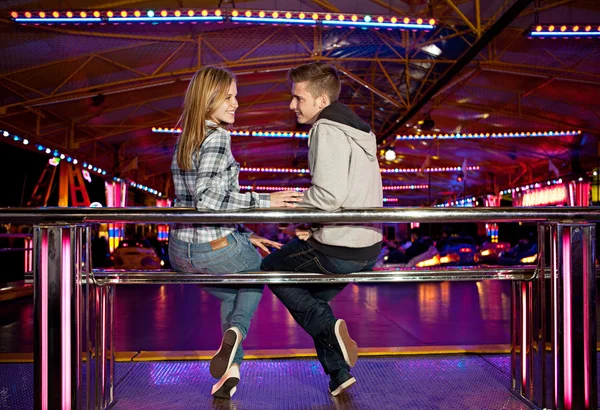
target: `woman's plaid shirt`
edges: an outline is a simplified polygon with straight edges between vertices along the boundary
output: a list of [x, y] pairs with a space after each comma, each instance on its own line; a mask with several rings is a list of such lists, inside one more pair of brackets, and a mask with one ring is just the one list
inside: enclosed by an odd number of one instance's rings
[[[250, 192], [240, 193], [238, 177], [240, 168], [233, 156], [231, 150], [231, 138], [229, 132], [222, 128], [218, 128], [215, 123], [207, 121], [207, 126], [212, 128], [201, 146], [200, 150], [193, 155], [193, 165], [191, 170], [184, 171], [179, 168], [176, 157], [178, 142], [175, 147], [171, 168], [176, 196], [175, 207], [194, 207], [201, 211], [221, 211], [236, 210], [246, 208], [270, 208], [270, 195]], [[194, 243], [205, 243], [225, 236], [237, 230], [243, 233], [249, 234], [253, 233], [242, 225], [230, 224], [213, 225], [201, 224], [179, 224], [173, 224], [171, 233], [179, 240]]]

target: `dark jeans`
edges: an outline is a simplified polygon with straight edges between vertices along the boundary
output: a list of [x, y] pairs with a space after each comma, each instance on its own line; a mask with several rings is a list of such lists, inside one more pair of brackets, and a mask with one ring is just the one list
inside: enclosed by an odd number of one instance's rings
[[[327, 374], [343, 369], [349, 369], [337, 344], [334, 332], [333, 326], [337, 320], [328, 302], [344, 289], [347, 284], [322, 285], [271, 285], [270, 289], [283, 303], [296, 321], [313, 339], [319, 360]], [[368, 260], [348, 260], [340, 259], [326, 255], [314, 249], [306, 242], [296, 238], [281, 249], [265, 257], [261, 265], [261, 270], [270, 271], [282, 271], [313, 272], [327, 274], [344, 274], [371, 269], [376, 262], [376, 258]]]

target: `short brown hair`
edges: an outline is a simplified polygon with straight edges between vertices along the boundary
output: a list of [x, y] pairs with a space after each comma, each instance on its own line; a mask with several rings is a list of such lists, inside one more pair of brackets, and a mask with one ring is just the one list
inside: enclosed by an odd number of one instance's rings
[[299, 66], [291, 69], [288, 73], [288, 78], [295, 83], [304, 82], [308, 82], [307, 89], [313, 98], [316, 98], [323, 94], [327, 95], [331, 103], [337, 102], [339, 98], [341, 87], [339, 76], [334, 68], [328, 64], [320, 62], [316, 62]]

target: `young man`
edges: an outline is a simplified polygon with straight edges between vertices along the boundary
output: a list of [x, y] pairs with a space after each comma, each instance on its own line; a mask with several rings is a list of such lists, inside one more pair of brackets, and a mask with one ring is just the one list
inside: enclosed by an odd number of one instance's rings
[[[309, 165], [311, 172], [311, 186], [304, 194], [304, 199], [298, 205], [332, 211], [347, 208], [360, 208], [381, 207], [383, 203], [382, 183], [377, 156], [376, 139], [369, 126], [346, 106], [337, 102], [340, 92], [340, 80], [335, 70], [325, 63], [312, 63], [289, 70], [289, 78], [293, 83], [290, 109], [295, 112], [299, 123], [313, 125], [309, 134]], [[266, 256], [261, 266], [262, 270], [318, 272], [325, 274], [346, 274], [372, 268], [381, 249], [382, 233], [380, 224], [358, 225], [336, 225], [330, 224], [296, 231], [298, 237], [278, 251]], [[287, 308], [298, 324], [312, 336], [319, 359], [325, 371], [332, 378], [329, 385], [331, 394], [336, 396], [356, 382], [348, 370], [357, 362], [358, 348], [355, 342], [351, 339], [345, 322], [335, 317], [329, 303], [346, 285], [277, 285], [270, 288]]]

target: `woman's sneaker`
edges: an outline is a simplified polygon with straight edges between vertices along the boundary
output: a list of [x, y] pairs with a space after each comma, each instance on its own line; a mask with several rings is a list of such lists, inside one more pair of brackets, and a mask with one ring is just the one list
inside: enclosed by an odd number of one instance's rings
[[219, 379], [229, 370], [236, 352], [242, 340], [242, 335], [237, 327], [231, 327], [225, 331], [220, 348], [210, 361], [210, 373], [214, 378]]
[[227, 371], [219, 381], [219, 382], [212, 386], [211, 394], [216, 398], [230, 399], [236, 391], [240, 380], [240, 376], [239, 365], [233, 364]]
[[340, 370], [336, 377], [332, 376], [329, 385], [329, 390], [332, 396], [336, 396], [356, 383], [356, 379], [346, 370]]
[[358, 347], [355, 341], [350, 337], [347, 326], [344, 320], [338, 319], [335, 323], [334, 329], [336, 338], [339, 345], [345, 361], [348, 365], [352, 367], [356, 364], [358, 357]]

